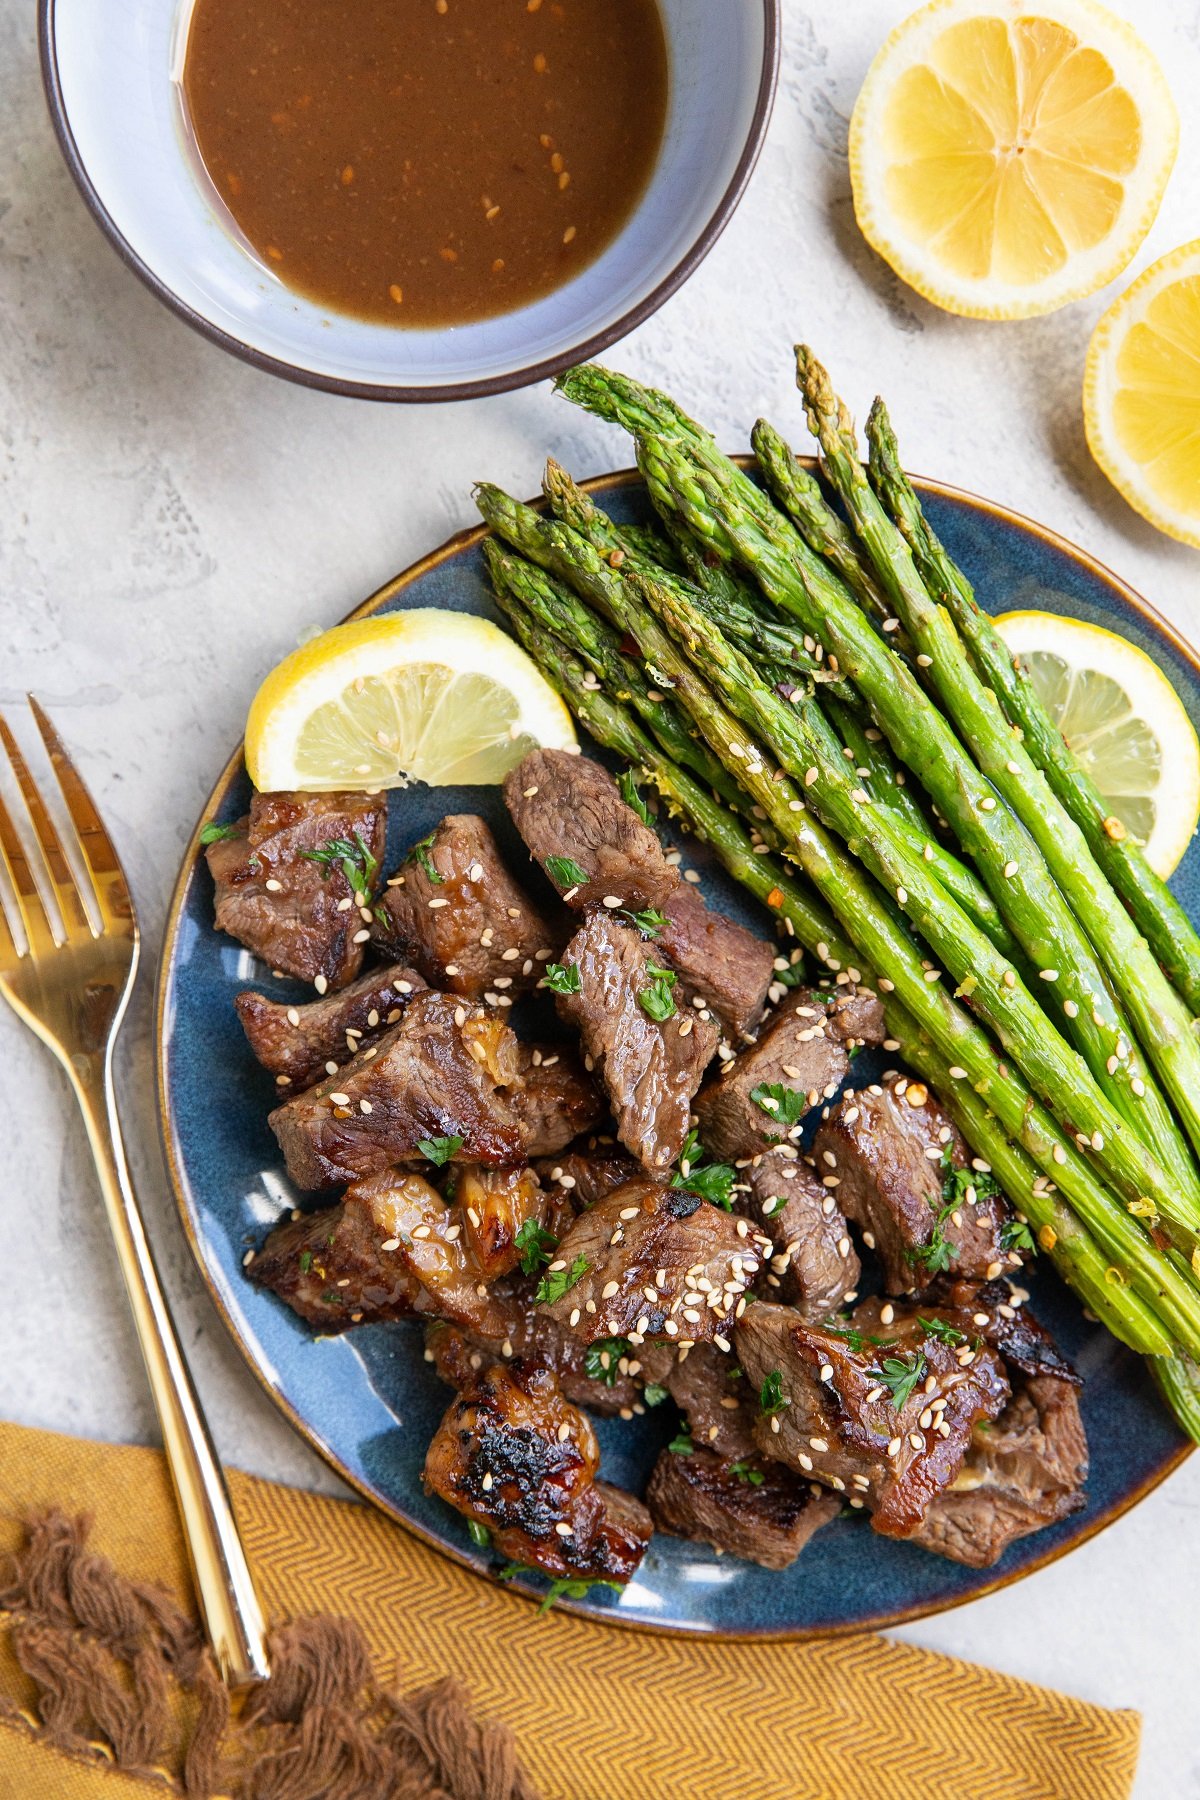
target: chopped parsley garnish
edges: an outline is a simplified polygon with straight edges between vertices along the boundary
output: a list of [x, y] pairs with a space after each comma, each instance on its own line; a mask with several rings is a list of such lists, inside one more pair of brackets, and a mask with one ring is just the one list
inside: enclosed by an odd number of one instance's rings
[[1037, 1254], [1037, 1245], [1027, 1221], [1011, 1216], [1002, 1223], [1000, 1231], [1000, 1243], [1005, 1252], [1016, 1250]]
[[652, 1408], [661, 1404], [668, 1396], [668, 1389], [660, 1384], [647, 1384], [643, 1390], [642, 1397], [646, 1406]]
[[535, 1300], [540, 1303], [552, 1304], [563, 1297], [582, 1277], [588, 1270], [590, 1265], [586, 1257], [579, 1255], [568, 1268], [548, 1270], [541, 1279], [535, 1292]]
[[967, 1191], [974, 1187], [977, 1199], [1000, 1191], [993, 1178], [985, 1174], [976, 1175], [974, 1171], [953, 1167], [953, 1146], [948, 1142], [943, 1148], [938, 1165], [942, 1173], [942, 1204], [935, 1216], [929, 1240], [925, 1245], [909, 1249], [906, 1253], [909, 1260], [923, 1264], [927, 1274], [934, 1275], [947, 1271], [957, 1252], [957, 1246], [951, 1243], [945, 1233], [945, 1223], [966, 1201]]
[[365, 893], [374, 882], [380, 865], [360, 832], [356, 828], [352, 840], [347, 838], [330, 839], [321, 849], [300, 852], [303, 858], [314, 862], [321, 868], [322, 880], [327, 879], [334, 869], [340, 869], [352, 890]]
[[751, 1091], [751, 1099], [776, 1122], [789, 1128], [800, 1122], [809, 1108], [806, 1093], [782, 1084], [758, 1084]]
[[305, 1249], [300, 1253], [299, 1260], [299, 1270], [302, 1275], [308, 1274], [311, 1270], [314, 1259], [312, 1249]]
[[552, 992], [562, 994], [577, 994], [581, 992], [581, 979], [578, 965], [549, 962], [546, 967], [543, 985]]
[[344, 1306], [345, 1302], [341, 1294], [337, 1290], [330, 1289], [325, 1291], [321, 1294], [320, 1299], [323, 1304], [331, 1305]]
[[527, 1218], [514, 1236], [514, 1247], [519, 1251], [522, 1270], [527, 1275], [533, 1275], [549, 1262], [558, 1243], [558, 1239], [534, 1218]]
[[472, 1541], [477, 1547], [486, 1548], [491, 1545], [491, 1535], [488, 1529], [481, 1523], [475, 1520], [468, 1520], [467, 1525], [468, 1533]]
[[760, 1410], [763, 1415], [770, 1416], [781, 1411], [790, 1403], [783, 1394], [781, 1370], [772, 1370], [765, 1378], [760, 1388], [759, 1399]]
[[617, 784], [623, 800], [637, 815], [645, 826], [652, 827], [652, 819], [649, 810], [640, 794], [633, 771], [630, 769], [623, 772], [618, 778]]
[[[593, 1588], [611, 1588], [615, 1593], [622, 1591], [619, 1583], [603, 1579], [563, 1578], [553, 1579], [538, 1611], [540, 1615], [548, 1612], [559, 1598], [566, 1596], [575, 1599], [585, 1598]], [[497, 1572], [497, 1580], [507, 1581], [521, 1574], [539, 1575], [544, 1572], [510, 1561]]]
[[440, 1167], [449, 1162], [465, 1141], [462, 1136], [439, 1136], [418, 1140], [417, 1148], [429, 1161]]
[[804, 977], [803, 962], [788, 965], [784, 970], [773, 970], [773, 981], [789, 989], [794, 989], [802, 984]]
[[925, 1356], [919, 1352], [910, 1357], [885, 1357], [881, 1359], [879, 1366], [867, 1371], [871, 1377], [890, 1391], [893, 1410], [900, 1411], [912, 1395], [918, 1382], [925, 1377], [928, 1367]]
[[621, 916], [629, 920], [644, 937], [655, 940], [660, 934], [667, 922], [665, 914], [657, 909], [646, 909], [639, 911], [632, 911], [622, 908]]
[[644, 1012], [655, 1022], [663, 1022], [675, 1015], [677, 1010], [672, 992], [678, 978], [674, 971], [660, 968], [648, 961], [646, 968], [651, 979], [650, 985], [638, 993], [637, 999]]
[[860, 1355], [864, 1354], [865, 1346], [869, 1344], [874, 1348], [887, 1348], [894, 1344], [895, 1339], [882, 1339], [869, 1334], [854, 1326], [844, 1325], [837, 1319], [827, 1320], [823, 1328], [830, 1334], [845, 1341], [853, 1354]]
[[590, 878], [586, 870], [571, 858], [559, 856], [548, 856], [545, 861], [546, 872], [552, 881], [561, 889], [567, 890], [587, 883]]
[[764, 1473], [745, 1461], [737, 1461], [731, 1465], [730, 1472], [736, 1478], [754, 1487], [759, 1487], [763, 1485], [765, 1478]]
[[918, 1323], [927, 1335], [948, 1346], [955, 1348], [966, 1346], [968, 1339], [966, 1335], [943, 1319], [937, 1318], [927, 1318], [918, 1314]]
[[733, 1166], [723, 1163], [709, 1163], [697, 1132], [693, 1129], [689, 1132], [681, 1150], [677, 1168], [672, 1178], [671, 1186], [689, 1191], [727, 1211], [732, 1210], [734, 1182], [737, 1174]]
[[628, 1339], [621, 1337], [613, 1337], [596, 1341], [587, 1347], [584, 1360], [586, 1374], [590, 1379], [601, 1382], [609, 1388], [614, 1387], [619, 1371], [620, 1358], [627, 1356], [631, 1347]]
[[444, 879], [437, 869], [432, 858], [431, 849], [436, 833], [436, 829], [413, 845], [404, 860], [410, 862], [415, 861], [429, 880], [435, 884], [441, 885]]
[[241, 827], [237, 824], [221, 824], [214, 821], [208, 821], [202, 828], [200, 834], [199, 841], [202, 847], [218, 841], [235, 838], [241, 835]]
[[693, 1453], [694, 1445], [690, 1431], [682, 1428], [671, 1441], [667, 1447], [670, 1452], [677, 1455], [689, 1456]]

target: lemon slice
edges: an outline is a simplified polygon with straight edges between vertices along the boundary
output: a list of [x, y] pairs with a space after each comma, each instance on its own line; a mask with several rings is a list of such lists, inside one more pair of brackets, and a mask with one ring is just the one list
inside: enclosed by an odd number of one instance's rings
[[868, 240], [906, 282], [935, 304], [962, 315], [1005, 320], [1050, 312], [1107, 284], [1131, 261], [1157, 212], [1178, 146], [1178, 116], [1159, 63], [1129, 25], [1093, 0], [935, 0], [894, 29], [869, 70], [853, 114], [849, 160], [857, 219]]
[[386, 614], [332, 628], [293, 652], [265, 678], [249, 710], [245, 749], [247, 768], [257, 789], [316, 791], [389, 788], [417, 779], [436, 786], [498, 783], [534, 747], [570, 748], [577, 742], [569, 712], [524, 651], [493, 623], [473, 615], [431, 608]]
[[1164, 879], [1172, 873], [1187, 848], [1200, 817], [1200, 745], [1186, 710], [1166, 675], [1146, 654], [1122, 637], [1083, 621], [1034, 610], [1003, 615], [994, 621], [1006, 644], [1027, 666], [1036, 689], [1075, 754], [1103, 796], [1108, 809], [1143, 846], [1150, 866]]
[[1085, 425], [1091, 451], [1108, 476], [1134, 508], [1164, 532], [1200, 548], [1200, 243], [1198, 239], [1167, 255], [1144, 272], [1101, 318], [1089, 346], [1084, 395]]

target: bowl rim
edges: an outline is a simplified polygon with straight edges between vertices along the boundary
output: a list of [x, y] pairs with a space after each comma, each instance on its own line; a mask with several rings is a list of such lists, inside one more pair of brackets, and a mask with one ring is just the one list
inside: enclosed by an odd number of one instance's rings
[[[244, 762], [241, 741], [217, 777], [183, 849], [164, 922], [153, 997], [154, 1083], [158, 1133], [170, 1189], [200, 1280], [225, 1329], [254, 1378], [298, 1435], [355, 1494], [439, 1554], [482, 1578], [495, 1581], [494, 1572], [465, 1546], [459, 1548], [407, 1516], [367, 1481], [355, 1475], [277, 1386], [225, 1303], [208, 1263], [205, 1234], [186, 1171], [172, 1111], [167, 1009], [177, 972], [180, 924], [199, 853], [201, 825], [219, 806]], [[853, 1619], [811, 1626], [764, 1625], [733, 1631], [687, 1623], [624, 1618], [618, 1608], [598, 1610], [564, 1596], [557, 1605], [575, 1616], [623, 1630], [688, 1639], [702, 1636], [710, 1641], [807, 1642], [895, 1628], [958, 1609], [1021, 1582], [1071, 1554], [1134, 1509], [1182, 1466], [1198, 1447], [1181, 1435], [1178, 1447], [1155, 1468], [1099, 1511], [1089, 1512], [1070, 1541], [1049, 1546], [1018, 1567], [994, 1569], [967, 1593], [943, 1593]], [[944, 497], [1034, 537], [1073, 560], [1113, 591], [1200, 677], [1200, 652], [1151, 602], [1109, 566], [1064, 535], [1016, 509], [949, 482], [915, 475], [910, 476], [920, 494]], [[371, 616], [428, 570], [462, 554], [491, 534], [486, 524], [468, 525], [394, 575], [345, 614], [340, 623]], [[587, 492], [639, 486], [643, 476], [635, 467], [598, 473], [579, 484]], [[508, 1590], [538, 1605], [545, 1594], [514, 1580]], [[753, 469], [755, 458], [742, 452], [732, 458], [742, 469]], [[539, 511], [547, 504], [540, 493], [528, 503]], [[816, 458], [805, 455], [799, 461], [815, 471]]]
[[326, 374], [269, 354], [217, 326], [182, 299], [132, 247], [112, 217], [93, 182], [73, 132], [58, 67], [57, 0], [38, 0], [38, 41], [42, 81], [53, 128], [63, 158], [91, 216], [124, 263], [165, 306], [207, 340], [255, 368], [309, 388], [344, 396], [385, 402], [434, 403], [485, 397], [530, 385], [575, 364], [592, 359], [651, 317], [696, 270], [720, 237], [738, 205], [759, 159], [772, 113], [780, 69], [782, 0], [761, 0], [764, 28], [763, 56], [754, 107], [745, 143], [730, 181], [694, 242], [652, 291], [605, 328], [556, 355], [497, 375], [423, 387], [366, 382]]

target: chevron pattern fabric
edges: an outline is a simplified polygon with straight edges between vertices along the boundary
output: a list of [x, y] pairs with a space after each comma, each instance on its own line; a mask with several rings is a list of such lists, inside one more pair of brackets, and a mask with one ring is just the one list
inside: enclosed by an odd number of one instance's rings
[[[516, 1732], [524, 1766], [549, 1800], [1129, 1800], [1141, 1726], [1137, 1713], [1109, 1711], [972, 1665], [868, 1635], [795, 1645], [781, 1642], [711, 1644], [632, 1631], [562, 1614], [541, 1615], [523, 1598], [464, 1571], [370, 1509], [231, 1473], [231, 1489], [260, 1593], [272, 1620], [323, 1611], [352, 1616], [363, 1626], [382, 1678], [400, 1661], [405, 1687], [453, 1673], [470, 1687], [477, 1713], [505, 1719]], [[52, 1505], [94, 1516], [90, 1543], [127, 1575], [163, 1582], [182, 1598], [189, 1592], [186, 1566], [163, 1460], [155, 1450], [103, 1445], [0, 1424], [0, 1553], [17, 1548], [25, 1516]], [[136, 1800], [175, 1789], [66, 1759], [38, 1745], [20, 1725], [0, 1725], [0, 1800]], [[0, 1694], [25, 1707], [31, 1698], [0, 1631]]]

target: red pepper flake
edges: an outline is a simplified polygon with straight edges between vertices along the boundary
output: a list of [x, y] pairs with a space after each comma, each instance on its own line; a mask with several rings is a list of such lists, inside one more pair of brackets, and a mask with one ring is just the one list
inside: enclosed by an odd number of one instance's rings
[[766, 897], [766, 903], [768, 907], [776, 909], [782, 906], [784, 895], [782, 890], [777, 887], [773, 887]]

